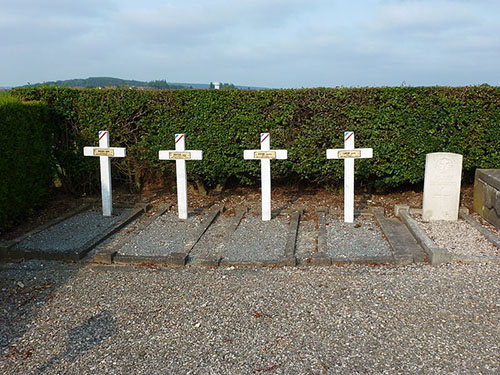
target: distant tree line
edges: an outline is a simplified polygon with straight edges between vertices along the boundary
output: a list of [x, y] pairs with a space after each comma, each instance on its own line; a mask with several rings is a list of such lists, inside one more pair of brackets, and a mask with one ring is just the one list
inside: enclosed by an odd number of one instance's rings
[[134, 80], [127, 80], [110, 77], [91, 77], [84, 79], [76, 79], [52, 81], [42, 83], [30, 84], [24, 86], [33, 87], [79, 87], [86, 88], [109, 87], [135, 87], [139, 88], [140, 87], [158, 89], [184, 89], [191, 88], [186, 86], [169, 84], [166, 80], [140, 81]]

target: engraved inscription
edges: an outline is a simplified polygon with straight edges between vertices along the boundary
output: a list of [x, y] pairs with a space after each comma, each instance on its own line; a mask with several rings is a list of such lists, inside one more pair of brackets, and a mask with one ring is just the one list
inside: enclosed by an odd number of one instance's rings
[[112, 149], [100, 149], [98, 148], [93, 150], [93, 155], [96, 156], [104, 156], [113, 157], [114, 155], [114, 150]]
[[338, 158], [357, 158], [361, 157], [361, 151], [359, 150], [344, 150], [338, 152]]
[[275, 159], [276, 157], [276, 152], [272, 151], [258, 151], [254, 152], [254, 158], [259, 159]]
[[172, 159], [177, 159], [190, 160], [191, 158], [191, 153], [189, 152], [169, 152], [169, 158]]

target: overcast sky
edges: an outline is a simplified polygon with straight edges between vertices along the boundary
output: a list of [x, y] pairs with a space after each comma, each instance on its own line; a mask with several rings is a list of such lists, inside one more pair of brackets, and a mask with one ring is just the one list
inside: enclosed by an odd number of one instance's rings
[[13, 86], [37, 82], [103, 76], [142, 80], [165, 79], [169, 82], [186, 82], [207, 83], [215, 81], [262, 87], [400, 86], [404, 81], [408, 86], [437, 85], [459, 86], [481, 84], [500, 85], [500, 0], [170, 0], [0, 0], [0, 86]]

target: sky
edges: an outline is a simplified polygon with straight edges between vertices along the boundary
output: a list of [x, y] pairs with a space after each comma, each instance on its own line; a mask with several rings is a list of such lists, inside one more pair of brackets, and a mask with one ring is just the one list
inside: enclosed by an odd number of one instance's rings
[[141, 80], [165, 79], [169, 82], [209, 83], [214, 81], [271, 88], [389, 86], [458, 86], [484, 84], [500, 86], [500, 0], [189, 0], [0, 0], [0, 86], [15, 86], [38, 82], [102, 76]]

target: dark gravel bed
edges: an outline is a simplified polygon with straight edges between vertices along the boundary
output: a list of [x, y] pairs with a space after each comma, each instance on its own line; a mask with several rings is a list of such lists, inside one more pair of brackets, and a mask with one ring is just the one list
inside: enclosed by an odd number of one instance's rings
[[343, 257], [348, 258], [353, 257], [390, 256], [392, 251], [381, 230], [373, 217], [361, 215], [355, 218], [354, 223], [345, 223], [342, 217], [327, 215], [326, 221], [327, 235], [327, 254], [334, 257]]
[[174, 252], [181, 252], [185, 244], [194, 234], [196, 230], [200, 225], [203, 217], [201, 214], [190, 214], [187, 220], [180, 220], [175, 212], [167, 212], [143, 229], [136, 230], [133, 236], [124, 245], [119, 248], [118, 253], [131, 256], [167, 256]]
[[120, 220], [127, 216], [132, 211], [129, 209], [114, 209], [114, 216], [110, 217], [104, 217], [101, 211], [85, 211], [46, 229], [27, 238], [15, 245], [16, 249], [35, 250], [49, 252], [69, 252], [82, 246], [87, 242], [103, 233], [110, 228]]
[[239, 269], [235, 268], [210, 269], [188, 268], [177, 270], [140, 267], [77, 265], [32, 261], [19, 264], [0, 265], [0, 297], [2, 301], [0, 332], [0, 373], [5, 375], [26, 374], [324, 374], [498, 374], [500, 345], [498, 329], [500, 305], [500, 267], [486, 264], [429, 266], [379, 267], [354, 266], [318, 268]]
[[237, 229], [228, 240], [227, 244], [222, 249], [222, 261], [236, 262], [243, 261], [252, 262], [272, 260], [283, 258], [288, 232], [288, 218], [281, 216], [276, 217], [269, 221], [262, 221], [261, 216], [246, 214]]

